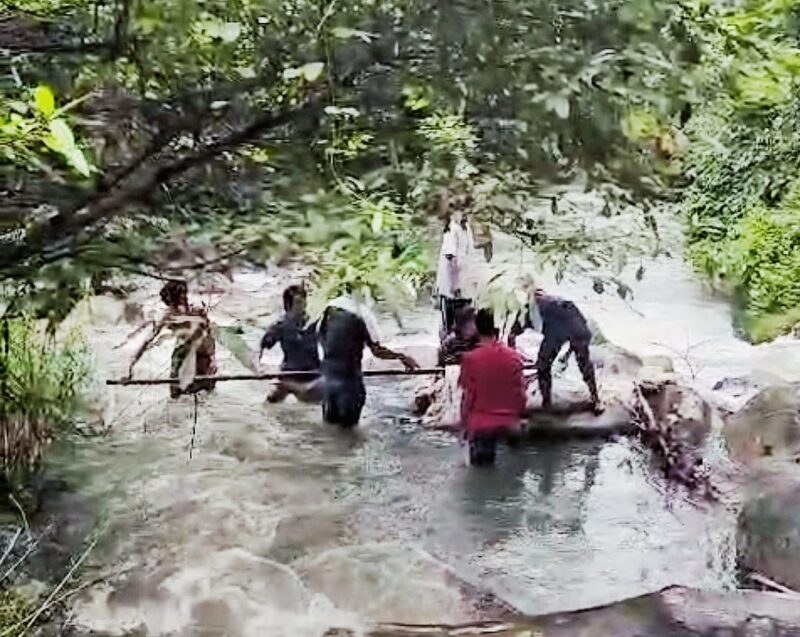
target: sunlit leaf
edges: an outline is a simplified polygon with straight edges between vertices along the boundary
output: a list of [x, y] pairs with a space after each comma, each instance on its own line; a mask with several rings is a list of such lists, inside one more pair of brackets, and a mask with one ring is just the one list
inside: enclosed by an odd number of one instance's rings
[[51, 121], [49, 124], [50, 135], [47, 139], [46, 143], [54, 150], [63, 154], [67, 152], [75, 146], [74, 136], [70, 127], [63, 119], [58, 118]]
[[366, 43], [370, 43], [377, 35], [363, 31], [343, 27], [336, 27], [332, 29], [332, 33], [336, 38], [343, 39], [348, 39], [357, 38]]
[[313, 62], [304, 65], [299, 69], [300, 75], [309, 83], [316, 81], [322, 74], [324, 67], [324, 63], [320, 62]]
[[55, 102], [53, 92], [49, 87], [40, 84], [35, 91], [34, 96], [34, 100], [37, 110], [46, 117], [50, 117], [53, 113], [55, 109]]

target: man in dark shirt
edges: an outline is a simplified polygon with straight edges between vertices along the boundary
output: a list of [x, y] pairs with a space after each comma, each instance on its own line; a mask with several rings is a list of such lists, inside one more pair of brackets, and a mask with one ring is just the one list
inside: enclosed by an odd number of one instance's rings
[[438, 364], [443, 367], [450, 365], [459, 365], [464, 354], [476, 348], [479, 340], [475, 319], [476, 315], [475, 308], [471, 306], [458, 308], [455, 318], [455, 327], [446, 337], [442, 343], [438, 355]]
[[[592, 336], [585, 318], [571, 301], [546, 294], [542, 289], [535, 289], [534, 298], [542, 319], [542, 330], [544, 338], [540, 347], [537, 360], [538, 381], [545, 409], [550, 408], [552, 403], [552, 366], [563, 345], [568, 342], [575, 357], [584, 380], [589, 390], [595, 412], [601, 411], [593, 364], [590, 357], [589, 346]], [[527, 328], [532, 327], [530, 307], [528, 307], [523, 322], [517, 321], [512, 328], [509, 343], [513, 346], [515, 338]]]
[[366, 393], [363, 381], [362, 362], [364, 348], [369, 347], [375, 357], [386, 360], [400, 360], [408, 370], [419, 367], [413, 358], [380, 345], [377, 329], [377, 322], [367, 307], [351, 295], [345, 295], [330, 302], [324, 313], [319, 326], [319, 336], [323, 351], [322, 371], [323, 377], [323, 418], [328, 423], [348, 427], [357, 426], [366, 397]]
[[[316, 323], [309, 324], [306, 312], [306, 291], [300, 286], [294, 285], [287, 288], [283, 294], [283, 303], [286, 314], [269, 328], [262, 337], [259, 360], [264, 351], [280, 344], [284, 357], [281, 367], [282, 371], [305, 372], [320, 372], [320, 363], [316, 331]], [[282, 402], [290, 393], [305, 402], [318, 402], [322, 396], [320, 378], [310, 378], [282, 379], [267, 399], [272, 403]]]

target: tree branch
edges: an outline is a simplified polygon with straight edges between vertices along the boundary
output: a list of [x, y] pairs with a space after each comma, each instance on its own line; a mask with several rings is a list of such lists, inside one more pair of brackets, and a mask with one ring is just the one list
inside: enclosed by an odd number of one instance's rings
[[168, 163], [161, 165], [148, 161], [149, 156], [137, 158], [130, 170], [124, 170], [121, 178], [93, 192], [78, 205], [58, 213], [28, 233], [26, 240], [20, 246], [0, 252], [0, 270], [7, 276], [14, 276], [73, 254], [81, 241], [97, 233], [104, 224], [133, 205], [147, 200], [160, 185], [167, 183], [191, 169], [209, 161], [221, 153], [233, 149], [267, 131], [287, 125], [317, 113], [325, 102], [327, 93], [320, 91], [295, 108], [267, 113], [253, 119], [249, 124]]

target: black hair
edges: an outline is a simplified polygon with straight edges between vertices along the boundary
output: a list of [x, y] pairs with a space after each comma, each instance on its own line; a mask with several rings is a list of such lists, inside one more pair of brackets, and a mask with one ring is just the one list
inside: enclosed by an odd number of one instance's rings
[[458, 328], [462, 328], [470, 322], [475, 319], [476, 311], [474, 307], [467, 305], [468, 306], [461, 307], [456, 311], [454, 319], [455, 326]]
[[175, 307], [187, 300], [188, 294], [188, 287], [186, 282], [181, 280], [171, 280], [162, 287], [160, 293], [160, 297], [163, 303], [169, 307]]
[[494, 315], [492, 311], [486, 308], [478, 310], [476, 317], [476, 325], [478, 333], [481, 337], [497, 336], [497, 331], [494, 320]]
[[306, 290], [301, 285], [291, 285], [284, 290], [283, 295], [283, 306], [286, 311], [290, 311], [296, 297], [306, 297]]

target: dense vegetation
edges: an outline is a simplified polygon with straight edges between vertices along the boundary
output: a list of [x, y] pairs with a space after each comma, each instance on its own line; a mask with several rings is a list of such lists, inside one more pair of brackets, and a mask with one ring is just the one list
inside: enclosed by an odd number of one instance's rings
[[11, 319], [3, 322], [0, 328], [0, 439], [0, 506], [7, 504], [4, 499], [23, 487], [30, 470], [39, 463], [42, 453], [49, 442], [63, 432], [72, 428], [81, 408], [81, 394], [89, 375], [88, 354], [85, 346], [77, 334], [71, 334], [57, 344], [52, 334], [41, 329], [31, 319]]
[[[317, 266], [319, 285], [332, 288], [346, 279], [360, 279], [382, 298], [392, 291], [417, 288], [428, 271], [426, 225], [442, 190], [475, 190], [506, 227], [543, 251], [592, 251], [582, 238], [554, 241], [523, 218], [538, 183], [584, 169], [609, 200], [609, 211], [632, 200], [630, 194], [653, 195], [660, 188], [651, 157], [640, 143], [689, 98], [684, 71], [698, 60], [682, 5], [658, 0], [573, 0], [495, 3], [370, 0], [347, 2], [212, 0], [200, 3], [168, 0], [8, 0], [0, 25], [0, 46], [7, 51], [0, 118], [4, 189], [0, 275], [14, 283], [18, 303], [57, 321], [88, 286], [120, 270], [162, 276], [285, 259], [299, 253]], [[644, 111], [658, 124], [644, 131], [621, 124]]]
[[796, 3], [779, 0], [757, 0], [741, 6], [726, 3], [708, 7], [696, 25], [706, 42], [703, 75], [706, 99], [690, 121], [687, 131], [693, 140], [686, 170], [691, 181], [682, 206], [689, 222], [689, 240], [692, 260], [719, 288], [735, 295], [743, 311], [743, 326], [756, 341], [771, 338], [800, 322], [800, 176], [798, 170], [800, 155], [800, 47], [800, 14]]

